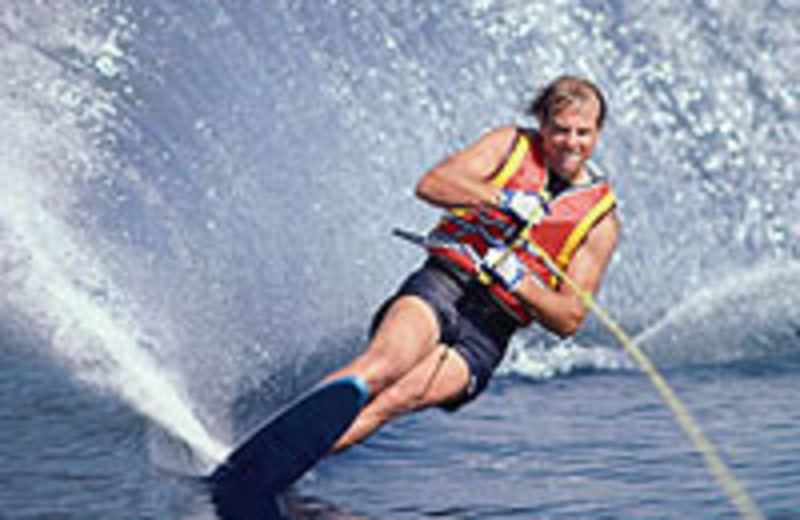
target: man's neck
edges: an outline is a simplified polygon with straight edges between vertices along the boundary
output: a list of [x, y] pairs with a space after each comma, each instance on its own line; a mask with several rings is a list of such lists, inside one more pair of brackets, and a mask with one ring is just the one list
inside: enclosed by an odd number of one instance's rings
[[592, 182], [593, 178], [586, 167], [582, 167], [575, 175], [566, 175], [548, 168], [548, 177], [553, 185], [559, 187], [561, 192], [567, 187], [583, 185]]

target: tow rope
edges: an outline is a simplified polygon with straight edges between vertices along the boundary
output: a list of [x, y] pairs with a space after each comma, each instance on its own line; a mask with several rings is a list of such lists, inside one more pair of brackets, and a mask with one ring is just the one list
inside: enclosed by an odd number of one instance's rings
[[[697, 452], [701, 454], [708, 470], [741, 516], [747, 520], [767, 520], [746, 490], [743, 484], [738, 481], [723, 460], [718, 451], [706, 436], [686, 405], [680, 399], [650, 359], [615, 320], [598, 304], [591, 293], [582, 289], [565, 271], [556, 264], [546, 251], [528, 237], [532, 226], [532, 218], [494, 265], [498, 265], [510, 255], [523, 241], [527, 240], [530, 245], [548, 265], [552, 272], [577, 294], [584, 305], [598, 317], [603, 324], [614, 336], [652, 384]], [[427, 244], [427, 237], [411, 232], [394, 228], [393, 234], [424, 248]], [[487, 285], [492, 282], [487, 273], [481, 271], [479, 277], [481, 282]]]

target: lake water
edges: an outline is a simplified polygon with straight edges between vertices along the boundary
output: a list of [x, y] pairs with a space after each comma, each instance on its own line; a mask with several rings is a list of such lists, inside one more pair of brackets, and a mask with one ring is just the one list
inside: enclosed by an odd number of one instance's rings
[[[791, 1], [630, 3], [550, 0], [536, 3], [505, 0], [365, 3], [348, 0], [178, 3], [66, 0], [56, 5], [10, 0], [0, 6], [0, 274], [0, 519], [214, 519], [194, 476], [207, 472], [248, 430], [360, 350], [371, 312], [421, 260], [419, 251], [390, 237], [392, 227], [425, 230], [439, 214], [412, 197], [412, 186], [423, 170], [496, 124], [533, 124], [521, 112], [536, 87], [565, 72], [590, 76], [606, 90], [612, 111], [596, 158], [616, 186], [625, 233], [598, 299], [659, 367], [759, 508], [772, 520], [800, 518], [800, 206], [796, 142], [800, 141], [797, 30], [800, 6]], [[294, 488], [286, 500], [294, 518], [734, 519], [740, 517], [651, 385], [598, 320], [592, 317], [574, 339], [563, 343], [535, 328], [518, 335], [497, 378], [481, 398], [455, 415], [432, 411], [402, 419], [347, 454], [327, 459]]]

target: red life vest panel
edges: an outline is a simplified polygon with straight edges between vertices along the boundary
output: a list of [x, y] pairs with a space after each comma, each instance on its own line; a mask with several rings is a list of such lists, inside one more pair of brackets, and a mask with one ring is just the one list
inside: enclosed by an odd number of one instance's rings
[[[503, 188], [541, 193], [549, 201], [549, 212], [540, 223], [529, 230], [526, 240], [515, 240], [524, 227], [508, 213], [492, 208], [456, 208], [446, 213], [428, 237], [428, 250], [431, 255], [447, 260], [467, 272], [478, 275], [480, 262], [489, 246], [500, 241], [507, 245], [517, 243], [514, 251], [536, 277], [544, 284], [554, 289], [559, 287], [560, 279], [541, 256], [535, 253], [534, 244], [545, 252], [562, 270], [566, 270], [576, 251], [593, 227], [615, 207], [615, 197], [606, 179], [593, 173], [593, 180], [585, 184], [571, 186], [556, 194], [548, 194], [548, 172], [545, 166], [541, 135], [520, 130], [506, 158], [490, 179], [493, 185]], [[499, 303], [524, 325], [529, 324], [535, 318], [522, 300], [498, 283], [490, 283], [489, 289]]]

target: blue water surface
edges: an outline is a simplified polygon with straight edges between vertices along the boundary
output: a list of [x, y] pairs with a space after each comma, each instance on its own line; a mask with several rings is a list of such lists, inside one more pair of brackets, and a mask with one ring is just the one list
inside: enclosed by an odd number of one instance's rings
[[[800, 382], [800, 213], [797, 151], [800, 59], [796, 37], [800, 8], [794, 1], [509, 1], [195, 1], [64, 0], [55, 4], [5, 0], [0, 12], [0, 519], [214, 519], [200, 480], [250, 429], [362, 349], [368, 321], [379, 304], [423, 258], [418, 250], [391, 237], [391, 229], [427, 230], [440, 214], [413, 197], [413, 184], [427, 168], [497, 124], [533, 125], [523, 109], [537, 89], [562, 73], [585, 75], [604, 88], [611, 108], [595, 160], [614, 185], [625, 232], [597, 299], [655, 362], [758, 507], [772, 520], [800, 518]], [[395, 422], [360, 447], [324, 461], [285, 497], [292, 518], [732, 519], [741, 517], [659, 396], [600, 320], [592, 316], [573, 340], [560, 341], [535, 327], [519, 334], [496, 378], [483, 397], [455, 415], [433, 410]]]

